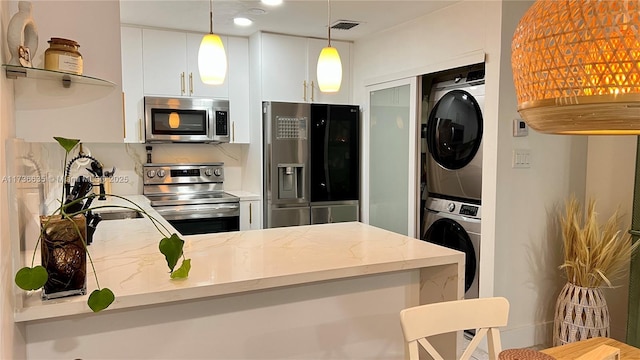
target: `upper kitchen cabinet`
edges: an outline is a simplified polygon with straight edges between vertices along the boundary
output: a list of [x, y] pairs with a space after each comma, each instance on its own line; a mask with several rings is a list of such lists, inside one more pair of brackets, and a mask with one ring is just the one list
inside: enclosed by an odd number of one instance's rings
[[307, 73], [307, 38], [262, 33], [258, 35], [262, 41], [262, 51], [258, 55], [261, 59], [262, 91], [262, 100], [267, 101], [288, 101], [295, 102], [310, 101], [310, 92], [308, 92]]
[[255, 56], [254, 60], [258, 62], [260, 67], [262, 100], [271, 101], [306, 102], [344, 104], [350, 103], [351, 83], [351, 46], [350, 42], [332, 41], [332, 46], [336, 47], [341, 57], [343, 72], [342, 84], [339, 93], [323, 93], [319, 90], [316, 77], [317, 60], [321, 50], [328, 44], [326, 40], [266, 33], [261, 33], [253, 35], [251, 40], [257, 42], [256, 48], [260, 51]]
[[[32, 54], [32, 63], [35, 68], [44, 68], [44, 52], [49, 47], [48, 40], [53, 37], [63, 37], [78, 42], [83, 59], [82, 77], [70, 75], [68, 83], [62, 82], [63, 77], [39, 78], [38, 76], [48, 72], [35, 70], [24, 78], [18, 78], [13, 81], [15, 108], [15, 132], [17, 137], [29, 142], [54, 142], [53, 136], [80, 139], [84, 142], [121, 143], [123, 139], [123, 109], [121, 85], [121, 56], [119, 3], [111, 1], [82, 1], [78, 2], [32, 1], [32, 15], [38, 28], [38, 47], [36, 52]], [[12, 14], [17, 11], [17, 2], [11, 2], [7, 7], [8, 13]], [[102, 79], [106, 81], [84, 81], [90, 78]]]
[[125, 136], [124, 141], [128, 143], [139, 143], [144, 142], [144, 113], [143, 90], [143, 67], [142, 44], [142, 28], [128, 27], [123, 26], [121, 29], [121, 47], [122, 69], [122, 85], [124, 97]]
[[[201, 82], [198, 69], [198, 51], [203, 34], [199, 34], [153, 29], [143, 29], [143, 42], [142, 46], [144, 66], [143, 72], [144, 80], [144, 95], [171, 96], [202, 97], [227, 99], [229, 95], [229, 80], [225, 79], [224, 83], [220, 85], [208, 85]], [[221, 36], [224, 46], [228, 48], [228, 42], [226, 36]]]
[[224, 85], [207, 85], [200, 81], [197, 64], [197, 57], [202, 34], [153, 29], [123, 25], [121, 30], [122, 36], [122, 77], [124, 96], [125, 130], [125, 142], [144, 142], [144, 96], [191, 97], [229, 99], [230, 132], [230, 142], [245, 144], [250, 143], [249, 103], [250, 90], [249, 67], [249, 49], [248, 38], [229, 36], [222, 36], [227, 55], [228, 69]]
[[249, 101], [250, 91], [249, 68], [249, 49], [248, 38], [234, 37], [229, 36], [228, 41], [227, 53], [228, 59], [228, 72], [227, 77], [229, 97], [231, 132], [230, 142], [247, 144], [250, 143], [250, 122]]

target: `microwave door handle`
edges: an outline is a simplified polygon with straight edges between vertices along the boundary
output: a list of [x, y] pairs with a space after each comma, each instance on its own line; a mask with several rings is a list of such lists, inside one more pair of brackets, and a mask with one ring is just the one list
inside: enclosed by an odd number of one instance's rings
[[216, 113], [215, 109], [210, 112], [210, 119], [211, 120], [206, 123], [207, 132], [206, 130], [207, 136], [208, 138], [212, 140], [215, 135], [216, 131], [216, 121], [215, 119]]

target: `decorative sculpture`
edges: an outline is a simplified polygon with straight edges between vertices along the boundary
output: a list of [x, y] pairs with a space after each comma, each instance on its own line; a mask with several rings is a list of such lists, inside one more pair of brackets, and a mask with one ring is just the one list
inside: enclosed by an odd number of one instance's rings
[[28, 1], [18, 1], [18, 11], [11, 19], [8, 26], [7, 35], [7, 41], [11, 57], [9, 63], [11, 65], [30, 67], [32, 66], [32, 60], [38, 47], [38, 37], [37, 28], [32, 17], [32, 4]]

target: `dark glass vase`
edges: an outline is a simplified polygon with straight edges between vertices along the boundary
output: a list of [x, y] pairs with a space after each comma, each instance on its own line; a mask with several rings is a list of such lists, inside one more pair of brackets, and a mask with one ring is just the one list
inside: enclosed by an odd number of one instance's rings
[[40, 220], [42, 233], [41, 246], [41, 264], [46, 268], [48, 275], [48, 280], [44, 286], [42, 294], [43, 299], [51, 299], [74, 295], [86, 295], [86, 221], [84, 215], [78, 215], [71, 219], [65, 219], [58, 216], [41, 216]]

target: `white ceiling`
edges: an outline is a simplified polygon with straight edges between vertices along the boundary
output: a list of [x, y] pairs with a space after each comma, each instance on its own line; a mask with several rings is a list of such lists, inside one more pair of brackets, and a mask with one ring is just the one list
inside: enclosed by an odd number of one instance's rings
[[[248, 36], [257, 31], [265, 31], [312, 37], [327, 38], [327, 0], [284, 0], [282, 5], [274, 7], [264, 5], [259, 1], [231, 0], [217, 0], [213, 2], [214, 22], [214, 32], [227, 35]], [[460, 0], [367, 1], [363, 0], [331, 0], [331, 23], [341, 20], [354, 20], [362, 23], [349, 30], [332, 30], [332, 38], [343, 40], [354, 40], [397, 25], [450, 5]], [[121, 23], [209, 33], [209, 2], [205, 0], [120, 0]], [[233, 17], [240, 15], [247, 17], [254, 21], [252, 26], [244, 28], [233, 25]], [[261, 9], [266, 12], [260, 15], [256, 9]]]

